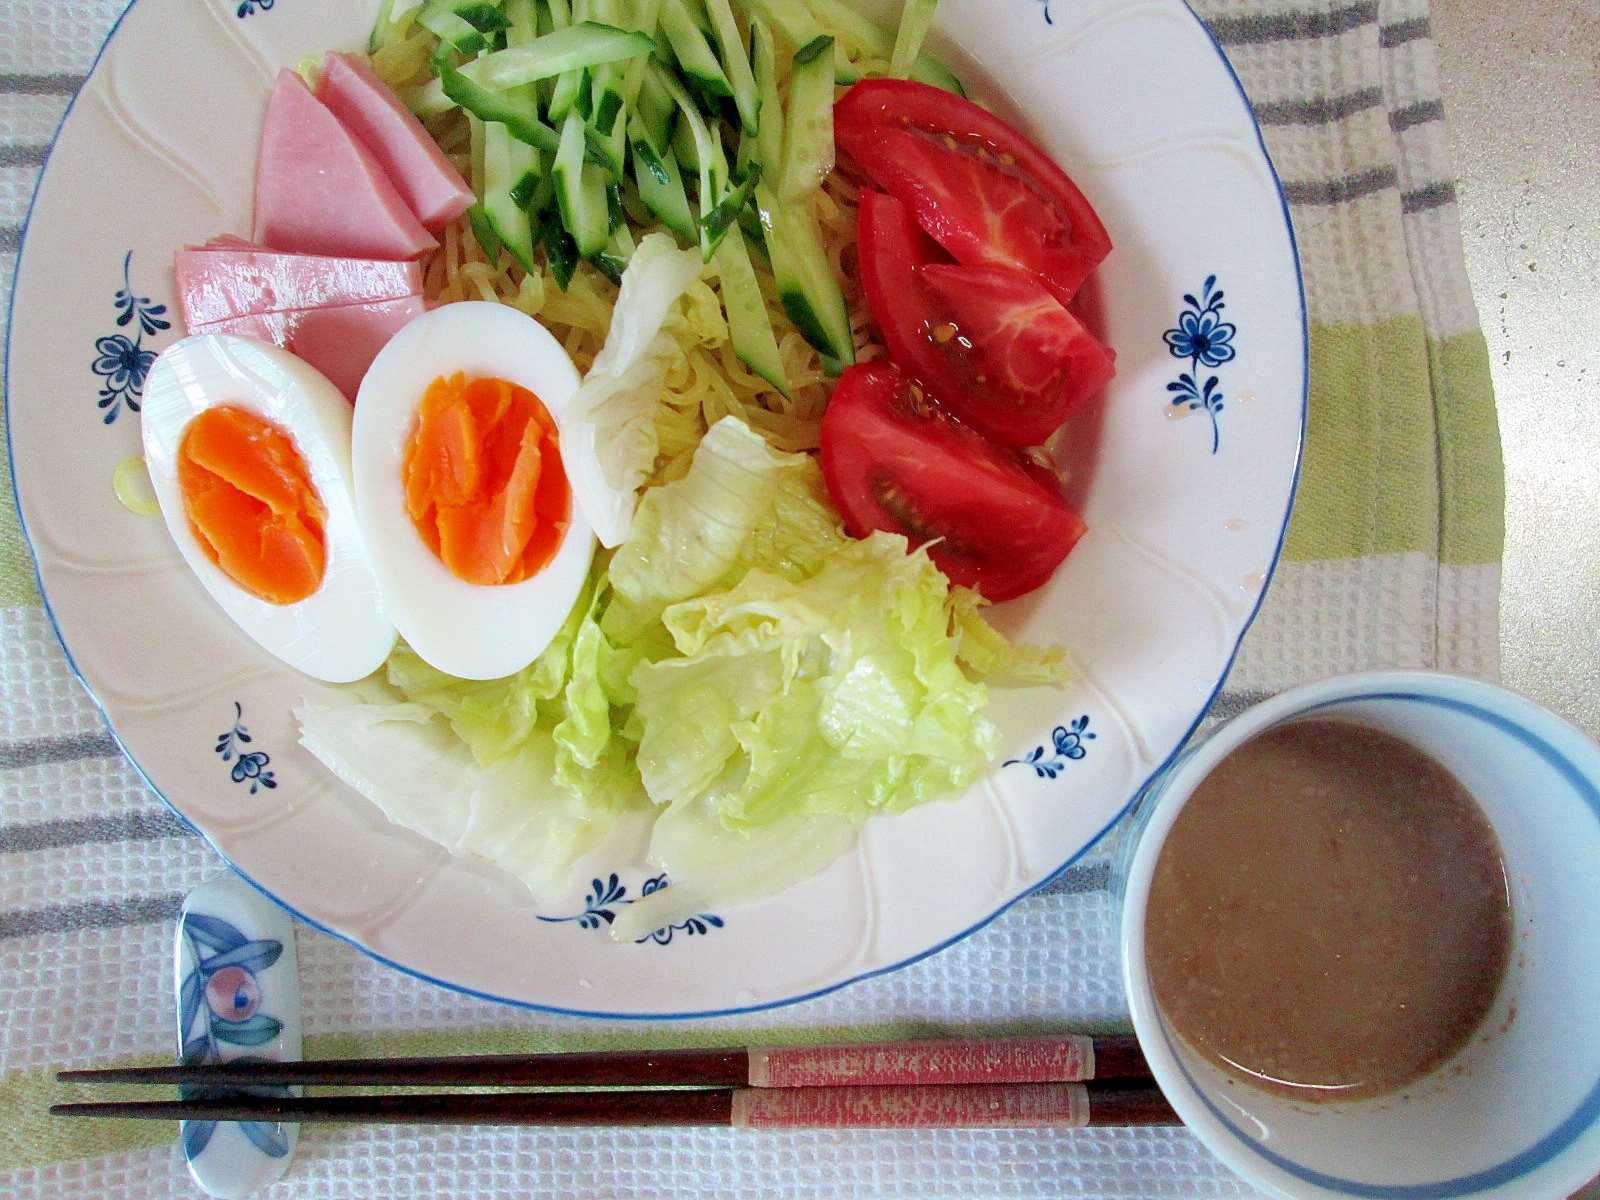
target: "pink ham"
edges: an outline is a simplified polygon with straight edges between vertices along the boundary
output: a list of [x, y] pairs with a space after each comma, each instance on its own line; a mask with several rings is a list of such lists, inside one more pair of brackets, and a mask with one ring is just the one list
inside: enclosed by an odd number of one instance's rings
[[426, 310], [421, 296], [407, 296], [398, 299], [239, 315], [189, 327], [189, 333], [224, 333], [270, 341], [290, 351], [321, 372], [353, 402], [368, 367], [381, 348], [399, 329]]
[[388, 86], [381, 81], [363, 57], [343, 53], [329, 53], [315, 94], [382, 166], [392, 183], [425, 228], [436, 233], [462, 214], [475, 199], [466, 182], [418, 120]]
[[421, 270], [417, 263], [285, 253], [266, 250], [236, 238], [218, 238], [204, 247], [179, 250], [174, 257], [174, 274], [185, 323], [191, 330], [204, 324], [241, 315], [395, 299], [422, 294]]
[[254, 241], [274, 249], [336, 256], [399, 260], [413, 259], [437, 247], [437, 241], [419, 222], [375, 158], [315, 96], [295, 72], [285, 69], [279, 75], [268, 105], [257, 165]]

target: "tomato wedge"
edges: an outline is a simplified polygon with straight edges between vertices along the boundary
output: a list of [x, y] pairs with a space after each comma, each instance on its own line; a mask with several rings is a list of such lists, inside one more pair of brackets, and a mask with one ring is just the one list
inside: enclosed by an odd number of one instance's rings
[[973, 588], [994, 602], [1012, 598], [1044, 584], [1085, 530], [1084, 522], [1059, 495], [1059, 491], [1017, 453], [940, 414], [911, 379], [889, 363], [863, 363], [848, 368], [838, 380], [821, 424], [820, 462], [830, 494], [852, 536], [862, 537], [876, 529], [905, 535], [914, 546], [932, 542], [929, 555], [953, 582]]
[[919, 224], [960, 264], [1010, 266], [1032, 273], [1063, 305], [1069, 302], [1085, 278], [1110, 253], [1111, 240], [1091, 205], [1067, 175], [1042, 151], [1011, 126], [971, 102], [937, 88], [910, 80], [868, 79], [857, 83], [834, 105], [835, 140], [879, 187], [910, 206]]
[[1044, 443], [1074, 406], [1108, 382], [1114, 371], [1114, 356], [1031, 274], [1009, 266], [955, 264], [920, 228], [908, 207], [886, 193], [862, 190], [858, 222], [858, 260], [863, 289], [893, 362], [922, 383], [950, 412], [988, 436], [1011, 445], [1028, 446]]

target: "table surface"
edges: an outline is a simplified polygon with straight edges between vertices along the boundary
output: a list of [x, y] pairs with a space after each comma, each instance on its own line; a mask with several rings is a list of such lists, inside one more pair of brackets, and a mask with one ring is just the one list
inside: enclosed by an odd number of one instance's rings
[[1600, 117], [1600, 8], [1591, 0], [1433, 0], [1432, 17], [1455, 163], [1467, 266], [1490, 353], [1506, 466], [1506, 540], [1501, 606], [1502, 680], [1600, 736], [1600, 520], [1600, 431], [1595, 404], [1600, 383], [1600, 303], [1595, 303], [1600, 261], [1600, 190], [1594, 185]]
[[[1600, 194], [1594, 174], [1600, 147], [1600, 8], [1591, 0], [1432, 0], [1432, 21], [1456, 170], [1467, 267], [1489, 349], [1506, 465], [1506, 542], [1501, 603], [1502, 680], [1600, 736], [1600, 500], [1600, 429], [1595, 408], [1600, 381]], [[1584, 1200], [1600, 1200], [1600, 1179], [1579, 1193]]]

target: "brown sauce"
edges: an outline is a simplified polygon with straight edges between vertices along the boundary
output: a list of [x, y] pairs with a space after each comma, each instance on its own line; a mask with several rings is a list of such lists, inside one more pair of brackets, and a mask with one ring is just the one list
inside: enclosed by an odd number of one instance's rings
[[1190, 1046], [1230, 1075], [1280, 1095], [1311, 1101], [1361, 1099], [1397, 1091], [1447, 1062], [1471, 1037], [1493, 1004], [1508, 962], [1513, 927], [1499, 845], [1484, 815], [1462, 785], [1440, 765], [1398, 737], [1340, 721], [1307, 719], [1269, 731], [1232, 751], [1197, 788], [1176, 820], [1156, 864], [1145, 929], [1151, 987], [1168, 1023]]

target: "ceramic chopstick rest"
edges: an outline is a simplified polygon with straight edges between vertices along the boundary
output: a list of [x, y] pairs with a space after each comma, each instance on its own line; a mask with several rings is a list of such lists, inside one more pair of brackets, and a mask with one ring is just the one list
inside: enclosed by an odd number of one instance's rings
[[[203, 883], [187, 898], [177, 922], [175, 951], [179, 1058], [186, 1065], [245, 1060], [290, 1061], [302, 1058], [302, 1042], [297, 959], [293, 923], [289, 913], [232, 872]], [[192, 1179], [208, 1194], [226, 1200], [242, 1197], [281, 1178], [292, 1159], [299, 1128], [293, 1123], [184, 1121], [179, 1124], [182, 1147]], [[264, 1094], [299, 1095], [299, 1088], [251, 1088]], [[203, 1099], [211, 1089], [185, 1088], [185, 1098]]]

